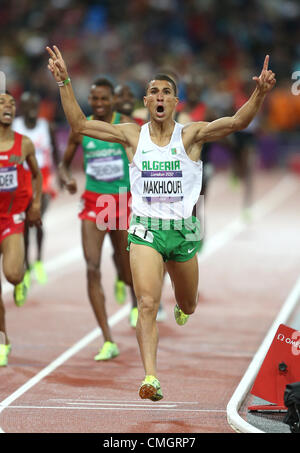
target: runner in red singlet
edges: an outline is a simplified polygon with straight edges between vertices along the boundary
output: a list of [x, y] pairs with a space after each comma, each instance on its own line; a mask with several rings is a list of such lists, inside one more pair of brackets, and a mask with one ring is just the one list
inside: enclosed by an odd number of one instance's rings
[[[2, 269], [7, 280], [15, 286], [14, 295], [15, 302], [17, 306], [23, 305], [26, 299], [26, 285], [17, 285], [22, 281], [24, 273], [24, 221], [27, 220], [30, 226], [41, 224], [40, 208], [41, 198], [42, 177], [38, 167], [33, 144], [29, 138], [13, 131], [11, 127], [16, 110], [14, 97], [7, 93], [1, 93], [0, 98], [0, 255], [2, 255]], [[10, 351], [10, 343], [8, 339], [5, 322], [5, 311], [1, 293], [1, 282], [0, 285], [0, 366], [7, 366], [7, 357]], [[32, 187], [26, 178], [23, 164], [25, 159], [29, 167], [32, 177]]]

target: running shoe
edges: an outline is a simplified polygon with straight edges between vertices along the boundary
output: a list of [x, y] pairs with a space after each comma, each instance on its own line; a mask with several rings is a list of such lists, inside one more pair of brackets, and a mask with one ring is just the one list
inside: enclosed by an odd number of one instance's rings
[[160, 322], [165, 321], [167, 317], [166, 313], [161, 303], [160, 304], [158, 310], [157, 316], [156, 319], [159, 323]]
[[126, 287], [125, 283], [121, 280], [117, 279], [115, 282], [114, 290], [116, 302], [121, 305], [124, 304], [124, 303], [126, 299]]
[[152, 375], [146, 375], [146, 376], [140, 387], [139, 392], [139, 394], [140, 398], [145, 399], [149, 399], [153, 401], [158, 401], [162, 399], [163, 395], [161, 390], [160, 383], [156, 377]]
[[47, 275], [45, 270], [43, 262], [39, 260], [37, 260], [33, 265], [33, 267], [36, 279], [37, 280], [39, 284], [46, 284], [48, 279], [47, 280]]
[[22, 282], [16, 285], [15, 284], [14, 293], [14, 297], [15, 305], [19, 307], [21, 307], [25, 304], [26, 300], [27, 294], [28, 289], [23, 280]]
[[0, 367], [7, 366], [8, 362], [8, 356], [11, 350], [11, 346], [10, 344], [8, 345], [4, 344], [0, 344]]
[[106, 341], [103, 346], [99, 351], [97, 355], [93, 359], [97, 361], [108, 360], [118, 356], [119, 355], [119, 351], [117, 346], [116, 344], [109, 341]]
[[130, 312], [129, 318], [129, 322], [131, 327], [136, 328], [136, 326], [138, 318], [138, 309], [137, 307], [133, 307]]
[[181, 310], [177, 304], [176, 304], [174, 308], [174, 314], [176, 322], [179, 325], [185, 325], [189, 318], [189, 315], [187, 315]]

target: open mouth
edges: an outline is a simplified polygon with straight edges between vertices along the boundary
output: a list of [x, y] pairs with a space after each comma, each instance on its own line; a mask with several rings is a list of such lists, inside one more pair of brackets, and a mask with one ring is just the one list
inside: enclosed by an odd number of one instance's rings
[[158, 105], [156, 111], [158, 116], [162, 116], [164, 113], [164, 106], [162, 105]]
[[4, 112], [3, 114], [3, 118], [10, 119], [12, 119], [12, 114], [9, 112]]

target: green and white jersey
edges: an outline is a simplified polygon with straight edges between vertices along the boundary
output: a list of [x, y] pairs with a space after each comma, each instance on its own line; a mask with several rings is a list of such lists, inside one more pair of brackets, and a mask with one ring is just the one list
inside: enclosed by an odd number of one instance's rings
[[[116, 194], [120, 192], [125, 192], [130, 190], [128, 160], [124, 147], [120, 144], [103, 141], [86, 136], [82, 138], [82, 144], [84, 156], [84, 168], [86, 175], [86, 185], [85, 189], [89, 191], [101, 194]], [[114, 113], [112, 124], [119, 124], [121, 116], [120, 113]], [[91, 115], [88, 119], [92, 119]]]
[[150, 136], [149, 127], [149, 123], [142, 126], [136, 152], [133, 161], [129, 166], [132, 201], [132, 212], [137, 216], [177, 220], [190, 217], [194, 206], [199, 198], [202, 182], [202, 161], [194, 162], [187, 155], [182, 142], [182, 125], [174, 121], [174, 130], [170, 141], [168, 145], [161, 147], [153, 143]]

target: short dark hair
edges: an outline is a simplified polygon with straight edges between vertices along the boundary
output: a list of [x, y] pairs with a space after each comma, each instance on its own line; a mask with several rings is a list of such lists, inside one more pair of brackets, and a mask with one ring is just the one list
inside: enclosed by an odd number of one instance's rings
[[177, 87], [175, 81], [169, 76], [167, 74], [159, 73], [160, 74], [156, 74], [148, 83], [146, 87], [146, 92], [148, 89], [149, 85], [152, 80], [163, 80], [168, 81], [172, 85], [174, 92], [175, 96], [177, 96]]
[[101, 86], [105, 86], [110, 88], [112, 94], [114, 94], [114, 87], [110, 80], [106, 78], [98, 78], [92, 83], [91, 88], [92, 90], [95, 87]]
[[14, 96], [10, 93], [12, 92], [10, 92], [6, 89], [5, 91], [1, 91], [0, 93], [1, 95], [5, 94], [9, 95], [14, 98]]

